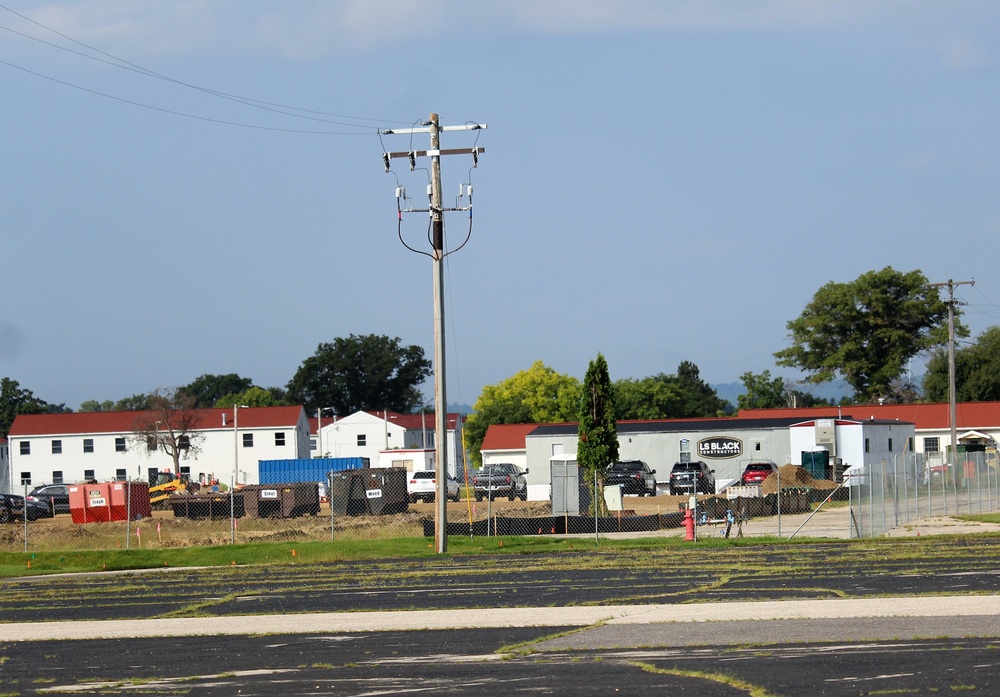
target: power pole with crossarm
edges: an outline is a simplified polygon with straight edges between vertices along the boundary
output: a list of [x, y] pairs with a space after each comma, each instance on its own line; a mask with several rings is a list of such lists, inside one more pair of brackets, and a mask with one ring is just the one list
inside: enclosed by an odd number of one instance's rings
[[404, 242], [400, 228], [400, 241], [412, 251], [430, 256], [433, 262], [435, 398], [435, 470], [436, 474], [435, 523], [436, 553], [447, 552], [447, 420], [444, 315], [444, 291], [443, 260], [450, 252], [445, 247], [443, 213], [451, 211], [468, 211], [470, 223], [469, 231], [471, 235], [472, 187], [468, 185], [469, 205], [465, 207], [444, 208], [442, 200], [442, 192], [440, 159], [442, 155], [471, 155], [475, 166], [478, 162], [478, 155], [486, 150], [480, 147], [440, 150], [440, 132], [478, 130], [487, 128], [486, 124], [467, 124], [463, 126], [440, 127], [438, 115], [432, 112], [428, 121], [417, 128], [384, 130], [379, 132], [386, 135], [430, 133], [430, 149], [425, 151], [382, 152], [386, 171], [390, 171], [391, 159], [409, 159], [411, 170], [415, 169], [417, 158], [431, 157], [431, 181], [429, 187], [429, 208], [417, 209], [400, 204], [407, 200], [404, 187], [397, 187], [398, 218], [401, 224], [403, 212], [427, 212], [430, 216], [430, 252], [424, 252], [414, 248]]

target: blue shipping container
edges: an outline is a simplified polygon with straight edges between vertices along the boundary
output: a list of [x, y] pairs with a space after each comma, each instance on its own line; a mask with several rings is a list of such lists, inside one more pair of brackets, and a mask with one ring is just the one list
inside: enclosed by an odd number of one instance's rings
[[282, 460], [262, 460], [258, 462], [259, 484], [272, 484], [305, 482], [326, 483], [329, 472], [338, 472], [365, 468], [369, 466], [369, 459], [357, 457], [290, 459]]

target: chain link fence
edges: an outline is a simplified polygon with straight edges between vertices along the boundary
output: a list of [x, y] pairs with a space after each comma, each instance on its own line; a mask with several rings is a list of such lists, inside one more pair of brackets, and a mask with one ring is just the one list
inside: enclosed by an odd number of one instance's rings
[[894, 457], [891, 461], [865, 466], [850, 485], [851, 537], [860, 538], [880, 536], [913, 520], [943, 516], [987, 513], [1000, 510], [1000, 480], [995, 452], [960, 453], [960, 461], [956, 467], [945, 461], [942, 453], [916, 454]]

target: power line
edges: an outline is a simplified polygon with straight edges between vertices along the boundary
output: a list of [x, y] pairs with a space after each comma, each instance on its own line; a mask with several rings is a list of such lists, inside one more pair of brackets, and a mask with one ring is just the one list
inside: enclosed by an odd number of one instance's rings
[[[91, 55], [0, 25], [0, 29], [47, 46], [90, 60], [197, 91], [208, 95], [254, 108], [295, 118], [360, 129], [371, 129], [372, 125], [338, 121], [333, 119], [367, 122], [372, 124], [403, 123], [407, 122], [347, 115], [297, 107], [238, 95], [204, 87], [168, 76], [123, 59], [62, 33], [0, 3], [0, 8], [32, 24], [99, 55]], [[254, 125], [201, 116], [154, 106], [91, 89], [4, 61], [0, 61], [4, 64], [42, 78], [99, 96], [179, 116], [239, 127], [285, 132], [330, 135], [355, 135], [352, 133], [302, 130]]]
[[156, 106], [116, 96], [81, 86], [28, 69], [0, 59], [0, 64], [22, 71], [28, 74], [48, 80], [58, 84], [108, 99], [172, 115], [219, 124], [251, 129], [289, 133], [320, 135], [367, 135], [371, 133], [323, 131], [285, 128], [243, 123], [192, 114]]

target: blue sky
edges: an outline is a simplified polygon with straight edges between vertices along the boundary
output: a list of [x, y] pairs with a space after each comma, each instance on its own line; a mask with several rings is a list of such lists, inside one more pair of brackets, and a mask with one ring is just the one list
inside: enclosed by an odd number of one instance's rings
[[[471, 174], [476, 204], [472, 239], [446, 265], [449, 402], [473, 403], [482, 389], [540, 361], [581, 379], [591, 358], [603, 351], [614, 379], [674, 372], [681, 360], [693, 360], [710, 383], [735, 382], [744, 371], [775, 370], [773, 353], [787, 346], [787, 326], [821, 285], [887, 266], [924, 272], [932, 282], [977, 280], [957, 293], [974, 334], [1000, 322], [1000, 283], [994, 270], [1000, 221], [998, 153], [1000, 101], [1000, 7], [995, 2], [844, 1], [439, 1], [330, 2], [55, 0], [0, 3], [0, 62], [5, 107], [0, 112], [0, 217], [4, 302], [0, 317], [0, 371], [45, 400], [70, 406], [185, 384], [204, 373], [238, 373], [263, 386], [284, 385], [319, 343], [350, 334], [385, 334], [433, 351], [432, 266], [397, 240], [395, 188], [399, 179], [420, 205], [427, 174], [396, 161], [393, 175], [382, 170], [381, 151], [428, 147], [426, 136], [376, 136], [376, 128], [406, 127], [438, 112], [442, 124], [488, 123], [477, 143], [487, 149], [475, 171], [465, 157], [443, 158], [444, 190], [450, 200]], [[404, 215], [403, 234], [415, 243], [425, 235], [424, 215]], [[207, 93], [207, 89], [282, 106], [266, 111]], [[463, 239], [467, 220], [453, 213], [446, 223], [450, 243]], [[475, 134], [446, 133], [442, 147], [470, 147]]]

